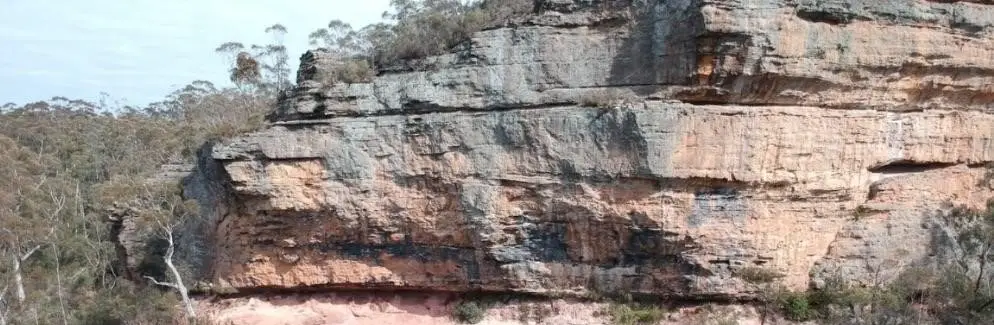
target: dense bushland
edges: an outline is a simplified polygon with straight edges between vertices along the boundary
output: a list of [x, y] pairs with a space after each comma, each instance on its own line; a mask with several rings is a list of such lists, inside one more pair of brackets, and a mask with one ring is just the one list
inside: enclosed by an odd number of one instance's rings
[[[227, 88], [218, 88], [209, 82], [196, 81], [145, 107], [129, 107], [103, 101], [96, 103], [59, 97], [22, 105], [6, 104], [0, 112], [0, 324], [164, 324], [175, 319], [178, 301], [167, 288], [149, 285], [151, 281], [174, 281], [163, 262], [164, 248], [151, 253], [137, 278], [126, 279], [115, 245], [110, 240], [108, 210], [123, 205], [141, 212], [136, 218], [146, 231], [142, 236], [149, 246], [162, 248], [167, 229], [184, 219], [197, 216], [197, 208], [182, 199], [179, 188], [172, 184], [159, 184], [148, 181], [162, 164], [192, 162], [197, 148], [207, 141], [262, 127], [265, 114], [274, 104], [284, 78], [271, 74]], [[185, 278], [194, 276], [177, 253], [176, 263]], [[178, 252], [189, 252], [197, 243], [178, 243]]]
[[[133, 324], [162, 324], [172, 318], [176, 301], [171, 294], [142, 282], [134, 283], [123, 280], [114, 246], [109, 240], [106, 210], [120, 203], [134, 205], [143, 213], [139, 217], [149, 224], [147, 238], [151, 242], [164, 238], [156, 224], [170, 225], [179, 218], [196, 215], [196, 209], [181, 199], [177, 188], [146, 182], [161, 164], [190, 161], [197, 147], [209, 139], [226, 136], [258, 127], [273, 101], [273, 94], [254, 90], [216, 89], [207, 82], [196, 82], [170, 95], [167, 100], [142, 109], [128, 107], [113, 109], [103, 105], [59, 98], [20, 106], [8, 105], [0, 115], [0, 278], [0, 324], [114, 324], [126, 321]], [[168, 281], [165, 271], [154, 267], [141, 276], [152, 276], [157, 280]]]

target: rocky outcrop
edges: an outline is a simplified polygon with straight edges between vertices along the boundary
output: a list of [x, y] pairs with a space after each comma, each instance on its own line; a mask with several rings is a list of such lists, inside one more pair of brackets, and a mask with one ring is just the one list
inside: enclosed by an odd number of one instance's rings
[[940, 1], [867, 1], [681, 0], [660, 2], [541, 1], [536, 14], [478, 34], [454, 52], [409, 65], [420, 69], [389, 70], [367, 84], [323, 84], [328, 57], [318, 50], [305, 55], [297, 92], [276, 111], [270, 128], [214, 146], [210, 156], [224, 171], [211, 174], [225, 181], [223, 207], [213, 211], [217, 219], [210, 281], [243, 290], [346, 288], [376, 288], [463, 291], [529, 292], [542, 294], [637, 293], [674, 298], [749, 297], [756, 288], [736, 275], [738, 270], [757, 267], [780, 273], [785, 283], [799, 289], [834, 275], [857, 281], [873, 281], [882, 266], [894, 272], [927, 256], [936, 208], [948, 203], [979, 207], [992, 195], [984, 165], [994, 161], [994, 24], [994, 6], [980, 3]]
[[[174, 248], [174, 260], [183, 266], [185, 273], [197, 280], [209, 272], [213, 251], [214, 230], [219, 218], [227, 214], [229, 206], [236, 205], [228, 199], [228, 183], [220, 164], [210, 158], [212, 144], [208, 143], [199, 149], [197, 164], [167, 164], [160, 166], [157, 172], [146, 178], [144, 184], [147, 195], [139, 195], [133, 200], [116, 203], [101, 210], [108, 223], [108, 241], [114, 245], [116, 259], [112, 264], [114, 273], [133, 281], [145, 282], [145, 275], [165, 280], [167, 270], [163, 258], [168, 248], [161, 224], [155, 220], [157, 214], [174, 213], [187, 207], [169, 207], [169, 212], [163, 211], [163, 201], [161, 195], [177, 195], [176, 189], [181, 188], [184, 199], [194, 201], [202, 217], [180, 217], [171, 225], [177, 245]], [[211, 290], [199, 286], [203, 283], [197, 283], [196, 291]]]
[[[750, 105], [800, 105], [830, 108], [867, 109], [896, 112], [929, 109], [956, 110], [989, 110], [994, 96], [994, 48], [991, 37], [994, 27], [991, 5], [964, 2], [909, 0], [887, 1], [864, 0], [798, 1], [766, 0], [680, 0], [648, 4], [636, 2], [626, 11], [595, 9], [576, 11], [577, 0], [566, 13], [550, 11], [521, 21], [520, 26], [480, 32], [457, 53], [430, 58], [423, 63], [430, 70], [383, 74], [372, 83], [327, 87], [316, 78], [302, 78], [296, 101], [285, 106], [279, 118], [390, 114], [447, 110], [483, 110], [574, 103], [585, 94], [613, 87], [649, 98], [672, 98], [690, 102]], [[305, 55], [305, 60], [323, 61], [320, 51]], [[594, 8], [614, 8], [594, 1]]]

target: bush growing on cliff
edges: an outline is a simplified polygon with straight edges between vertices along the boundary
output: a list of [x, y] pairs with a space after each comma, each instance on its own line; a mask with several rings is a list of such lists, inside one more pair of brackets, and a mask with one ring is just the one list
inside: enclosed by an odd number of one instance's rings
[[738, 320], [741, 316], [739, 315], [740, 313], [730, 306], [726, 306], [711, 304], [702, 307], [697, 310], [695, 315], [689, 319], [689, 324], [696, 325], [738, 325]]
[[462, 301], [453, 308], [452, 315], [454, 319], [460, 322], [470, 324], [475, 324], [481, 322], [485, 316], [486, 310], [482, 303], [472, 300]]
[[[994, 249], [994, 206], [990, 206], [984, 211], [955, 208], [934, 218], [929, 228], [933, 231], [932, 246], [933, 257], [913, 266], [909, 266], [888, 282], [876, 277], [870, 284], [849, 283], [838, 278], [830, 279], [819, 288], [803, 292], [793, 292], [777, 289], [771, 284], [764, 299], [766, 303], [772, 305], [785, 318], [797, 321], [817, 319], [822, 324], [900, 324], [919, 323], [960, 324], [994, 324], [994, 275], [989, 268]], [[878, 274], [883, 268], [879, 266], [871, 268], [871, 273]]]
[[735, 276], [740, 278], [747, 282], [755, 284], [764, 284], [773, 282], [778, 279], [783, 277], [784, 275], [773, 270], [755, 266], [747, 266], [739, 269], [734, 272]]
[[779, 295], [777, 303], [784, 316], [788, 319], [794, 321], [807, 321], [816, 317], [817, 312], [810, 302], [808, 294], [804, 292], [789, 292], [789, 291]]
[[613, 303], [607, 307], [607, 313], [614, 325], [633, 325], [654, 324], [659, 322], [664, 317], [664, 310], [657, 306], [641, 303], [630, 302], [628, 303]]
[[478, 0], [465, 2], [458, 0], [391, 0], [391, 10], [383, 14], [392, 23], [381, 23], [369, 25], [358, 30], [339, 20], [333, 20], [324, 28], [312, 32], [309, 36], [311, 46], [328, 49], [343, 63], [334, 69], [342, 82], [366, 82], [378, 67], [387, 67], [404, 60], [421, 59], [429, 56], [442, 54], [470, 38], [472, 34], [488, 27], [501, 24], [513, 17], [533, 12], [533, 0]]
[[385, 65], [401, 60], [418, 59], [433, 55], [441, 54], [469, 38], [471, 34], [490, 26], [496, 25], [513, 16], [529, 13], [533, 10], [533, 2], [528, 0], [489, 0], [465, 2], [457, 0], [391, 0], [393, 11], [384, 16], [396, 23], [392, 29], [392, 36], [382, 47], [374, 49], [374, 56], [376, 64]]
[[331, 80], [324, 80], [325, 83], [343, 82], [346, 83], [367, 83], [372, 81], [375, 76], [375, 72], [368, 61], [361, 59], [345, 59], [331, 69]]

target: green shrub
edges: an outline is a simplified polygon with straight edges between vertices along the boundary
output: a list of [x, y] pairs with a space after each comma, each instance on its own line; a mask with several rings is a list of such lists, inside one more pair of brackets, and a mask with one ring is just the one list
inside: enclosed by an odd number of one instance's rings
[[785, 291], [779, 296], [778, 303], [783, 314], [788, 319], [794, 321], [807, 321], [816, 318], [818, 314], [811, 304], [810, 305], [808, 294], [805, 292], [795, 292]]
[[462, 323], [475, 324], [483, 320], [486, 310], [481, 304], [475, 301], [463, 301], [456, 305], [452, 313], [453, 318]]
[[619, 325], [653, 324], [659, 322], [664, 317], [664, 312], [660, 307], [645, 304], [633, 303], [622, 304], [616, 303], [608, 307], [607, 312], [611, 319], [613, 325]]

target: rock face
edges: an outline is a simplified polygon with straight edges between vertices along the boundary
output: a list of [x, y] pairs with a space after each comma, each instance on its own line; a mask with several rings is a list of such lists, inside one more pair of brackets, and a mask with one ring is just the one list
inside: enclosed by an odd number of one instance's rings
[[214, 208], [217, 220], [210, 279], [214, 284], [244, 289], [386, 288], [449, 291], [533, 292], [542, 294], [639, 293], [675, 298], [738, 297], [754, 294], [755, 287], [736, 276], [743, 268], [762, 268], [781, 274], [785, 283], [799, 289], [834, 275], [857, 281], [872, 281], [928, 257], [931, 238], [941, 226], [931, 218], [946, 203], [979, 207], [993, 194], [984, 165], [994, 159], [994, 5], [975, 2], [904, 0], [743, 0], [585, 1], [541, 0], [536, 14], [478, 34], [453, 53], [426, 59], [413, 70], [386, 71], [369, 84], [323, 84], [329, 58], [321, 51], [305, 53], [297, 91], [274, 115], [271, 128], [215, 145], [210, 157], [223, 168], [224, 195], [225, 208]]
[[[450, 310], [461, 300], [458, 293], [438, 293], [347, 291], [337, 291], [312, 294], [278, 295], [273, 294], [262, 297], [224, 299], [215, 302], [201, 301], [203, 315], [208, 315], [223, 324], [254, 325], [288, 324], [355, 325], [407, 324], [412, 325], [454, 325], [467, 323], [452, 318]], [[479, 325], [541, 324], [548, 325], [613, 324], [610, 315], [605, 315], [602, 311], [610, 307], [608, 303], [587, 302], [562, 299], [535, 299], [504, 302], [485, 311]], [[778, 324], [785, 325], [794, 323], [770, 317], [764, 322], [759, 309], [746, 306], [693, 306], [689, 307], [676, 307], [662, 314], [660, 325], [713, 324], [719, 320], [744, 325]]]

